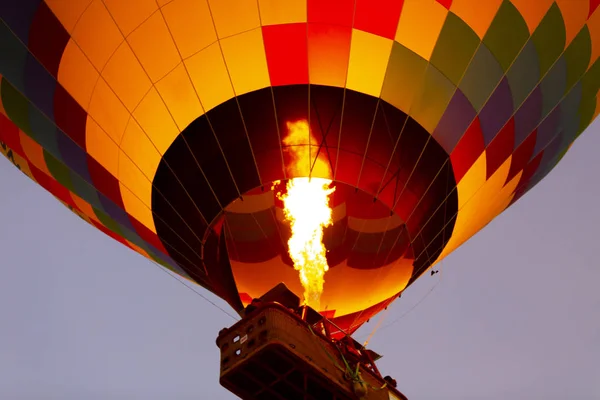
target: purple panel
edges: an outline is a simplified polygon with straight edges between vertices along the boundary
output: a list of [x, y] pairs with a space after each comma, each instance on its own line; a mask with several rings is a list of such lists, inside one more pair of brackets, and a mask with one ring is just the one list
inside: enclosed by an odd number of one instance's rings
[[530, 135], [540, 122], [542, 107], [542, 96], [541, 89], [538, 85], [518, 110], [515, 116], [515, 140], [514, 147], [515, 149]]
[[42, 0], [2, 0], [0, 3], [0, 17], [23, 42], [28, 44], [29, 32], [32, 21], [41, 1]]
[[98, 195], [103, 208], [103, 211], [122, 226], [128, 229], [132, 232], [136, 232], [136, 231], [130, 221], [127, 213], [113, 202], [106, 197], [102, 193], [98, 192]]
[[482, 110], [479, 115], [486, 148], [496, 135], [512, 116], [513, 110], [513, 102], [509, 84], [506, 76], [500, 83]]
[[546, 118], [540, 125], [538, 129], [534, 151], [532, 157], [533, 158], [541, 152], [555, 137], [562, 129], [561, 124], [561, 107], [556, 107]]
[[28, 52], [25, 68], [25, 72], [24, 76], [26, 95], [29, 100], [48, 117], [54, 121], [54, 94], [56, 86], [56, 81], [54, 77], [29, 53]]
[[445, 149], [447, 154], [451, 154], [460, 139], [466, 131], [470, 124], [476, 118], [476, 112], [469, 101], [460, 89], [456, 91], [445, 112], [434, 131], [433, 136], [440, 145]]
[[86, 152], [68, 137], [65, 133], [58, 129], [56, 131], [56, 138], [62, 161], [73, 171], [92, 186], [94, 185], [88, 170]]
[[543, 172], [554, 166], [556, 163], [556, 158], [560, 152], [562, 147], [561, 145], [563, 137], [561, 133], [560, 133], [554, 137], [554, 138], [545, 148], [538, 169], [539, 172]]

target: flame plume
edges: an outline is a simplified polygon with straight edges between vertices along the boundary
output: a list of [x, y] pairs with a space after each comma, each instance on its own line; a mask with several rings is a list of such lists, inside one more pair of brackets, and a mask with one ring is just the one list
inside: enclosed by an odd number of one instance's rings
[[[332, 210], [329, 205], [329, 196], [336, 189], [330, 187], [332, 179], [310, 177], [314, 174], [331, 177], [331, 170], [326, 160], [311, 158], [311, 151], [317, 143], [310, 130], [308, 123], [303, 120], [287, 124], [288, 134], [282, 142], [287, 145], [292, 157], [292, 162], [288, 168], [288, 174], [296, 177], [289, 179], [286, 186], [288, 193], [277, 195], [284, 202], [284, 214], [290, 225], [292, 234], [288, 242], [288, 251], [296, 269], [299, 273], [301, 283], [304, 289], [304, 303], [319, 311], [321, 297], [324, 285], [324, 276], [329, 268], [326, 257], [326, 249], [323, 243], [323, 236], [324, 228], [332, 224]], [[314, 163], [311, 173], [311, 166]]]

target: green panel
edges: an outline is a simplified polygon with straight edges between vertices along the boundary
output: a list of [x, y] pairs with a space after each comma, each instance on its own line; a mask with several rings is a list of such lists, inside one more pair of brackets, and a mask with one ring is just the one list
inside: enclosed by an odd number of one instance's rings
[[494, 56], [486, 46], [482, 43], [477, 51], [472, 61], [469, 66], [461, 83], [460, 88], [473, 106], [476, 111], [479, 112], [502, 78], [503, 74], [503, 70], [497, 61]]
[[564, 55], [567, 65], [567, 74], [566, 89], [568, 90], [579, 81], [584, 74], [590, 62], [592, 49], [592, 45], [590, 33], [586, 24], [584, 26], [565, 51]]
[[542, 93], [542, 100], [543, 104], [542, 111], [542, 117], [546, 116], [551, 112], [553, 108], [559, 104], [565, 93], [566, 89], [566, 84], [567, 74], [566, 70], [567, 66], [564, 57], [561, 57], [552, 67], [542, 81], [540, 85]]
[[583, 98], [579, 108], [579, 112], [580, 120], [579, 129], [577, 135], [578, 136], [587, 128], [592, 121], [596, 108], [596, 103], [597, 101], [596, 97], [590, 97], [586, 98]]
[[528, 26], [519, 12], [513, 4], [508, 1], [504, 1], [500, 7], [485, 36], [483, 41], [501, 65], [503, 71], [507, 71], [529, 38], [530, 36]]
[[535, 44], [539, 58], [540, 70], [540, 75], [544, 76], [549, 69], [562, 53], [565, 47], [566, 41], [566, 32], [564, 22], [559, 8], [557, 4], [553, 3], [549, 10], [542, 20], [532, 36], [532, 39]]
[[456, 89], [452, 82], [434, 67], [430, 65], [426, 72], [421, 94], [415, 99], [415, 103], [411, 110], [410, 115], [429, 132], [433, 132], [447, 107]]
[[74, 191], [72, 183], [70, 177], [70, 170], [60, 161], [48, 152], [44, 150], [44, 158], [49, 171], [52, 175], [61, 185], [65, 187], [71, 191]]
[[454, 84], [458, 85], [472, 58], [480, 42], [479, 38], [475, 32], [461, 19], [451, 12], [450, 12], [447, 17], [434, 50], [430, 61], [435, 66]]
[[[31, 136], [31, 130], [29, 124], [28, 114], [29, 102], [16, 88], [5, 79], [2, 79], [1, 92], [0, 97], [1, 95], [2, 103], [7, 115], [19, 128], [29, 136]], [[0, 58], [4, 57], [3, 53]]]
[[[25, 87], [23, 77], [28, 52], [26, 48], [5, 24], [0, 18], [0, 74], [9, 81], [17, 88], [23, 91]], [[12, 7], [17, 7], [16, 5]]]
[[402, 45], [394, 41], [391, 53], [384, 82], [382, 87], [381, 98], [385, 101], [393, 105], [400, 110], [408, 113], [412, 104], [422, 85], [424, 74], [428, 64], [426, 60]]
[[591, 97], [595, 98], [597, 94], [600, 89], [600, 58], [594, 62], [594, 63], [588, 70], [582, 79], [583, 91], [583, 97]]
[[525, 45], [520, 53], [508, 71], [507, 74], [513, 100], [514, 110], [518, 109], [539, 83], [540, 79], [537, 51], [533, 42], [529, 41]]
[[107, 228], [116, 234], [120, 236], [122, 236], [120, 225], [106, 214], [100, 210], [96, 208], [92, 208], [97, 217], [100, 222]]
[[96, 189], [92, 186], [80, 176], [73, 171], [70, 171], [70, 177], [73, 188], [72, 192], [90, 204], [94, 208], [102, 208]]
[[62, 157], [58, 147], [56, 136], [56, 124], [30, 104], [29, 107], [29, 125], [31, 129], [31, 138], [34, 140], [47, 151], [55, 157], [60, 159]]

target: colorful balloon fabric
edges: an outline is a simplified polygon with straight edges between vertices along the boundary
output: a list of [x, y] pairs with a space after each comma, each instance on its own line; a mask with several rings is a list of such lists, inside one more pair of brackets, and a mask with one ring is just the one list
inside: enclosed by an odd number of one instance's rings
[[600, 84], [600, 0], [137, 0], [0, 0], [0, 141], [2, 153], [23, 172], [92, 226], [150, 259], [217, 294], [239, 312], [252, 299], [282, 281], [300, 295], [303, 289], [285, 248], [290, 231], [272, 182], [289, 179], [290, 153], [282, 141], [289, 123], [306, 120], [316, 141], [305, 143], [314, 158], [328, 162], [336, 189], [331, 200], [334, 223], [324, 231], [330, 269], [326, 274], [321, 310], [350, 333], [382, 309], [431, 266], [453, 251], [545, 177], [600, 111], [597, 97]]

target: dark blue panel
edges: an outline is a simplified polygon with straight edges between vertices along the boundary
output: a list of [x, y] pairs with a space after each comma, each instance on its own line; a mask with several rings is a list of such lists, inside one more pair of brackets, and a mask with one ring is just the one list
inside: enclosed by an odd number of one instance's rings
[[63, 161], [70, 169], [76, 173], [83, 179], [90, 184], [93, 185], [92, 179], [87, 166], [87, 156], [86, 152], [68, 137], [65, 133], [60, 130], [56, 130], [56, 136], [58, 145]]
[[432, 135], [445, 150], [447, 154], [451, 154], [459, 140], [476, 116], [476, 112], [471, 104], [464, 94], [460, 90], [456, 90], [454, 95], [444, 113]]
[[112, 201], [102, 194], [103, 193], [98, 192], [102, 208], [107, 215], [124, 227], [128, 229], [132, 232], [135, 232], [135, 230], [129, 219], [128, 215], [123, 209], [118, 206]]
[[28, 42], [30, 27], [36, 12], [42, 0], [2, 0], [0, 3], [0, 17], [10, 28], [23, 43], [27, 44]]
[[25, 93], [29, 100], [47, 116], [54, 121], [54, 108], [53, 101], [55, 89], [57, 84], [55, 79], [29, 52], [26, 62], [24, 78], [26, 88]]
[[542, 104], [542, 96], [541, 89], [539, 85], [525, 101], [521, 107], [518, 110], [515, 116], [515, 139], [514, 148], [516, 149], [531, 133], [538, 125], [541, 120]]
[[562, 130], [561, 121], [561, 111], [560, 107], [557, 107], [544, 119], [538, 128], [534, 150], [532, 157], [533, 158], [539, 154], [558, 134]]
[[513, 104], [511, 92], [507, 79], [505, 77], [500, 83], [479, 115], [481, 127], [483, 133], [485, 146], [489, 145], [501, 128], [506, 124], [513, 114]]

